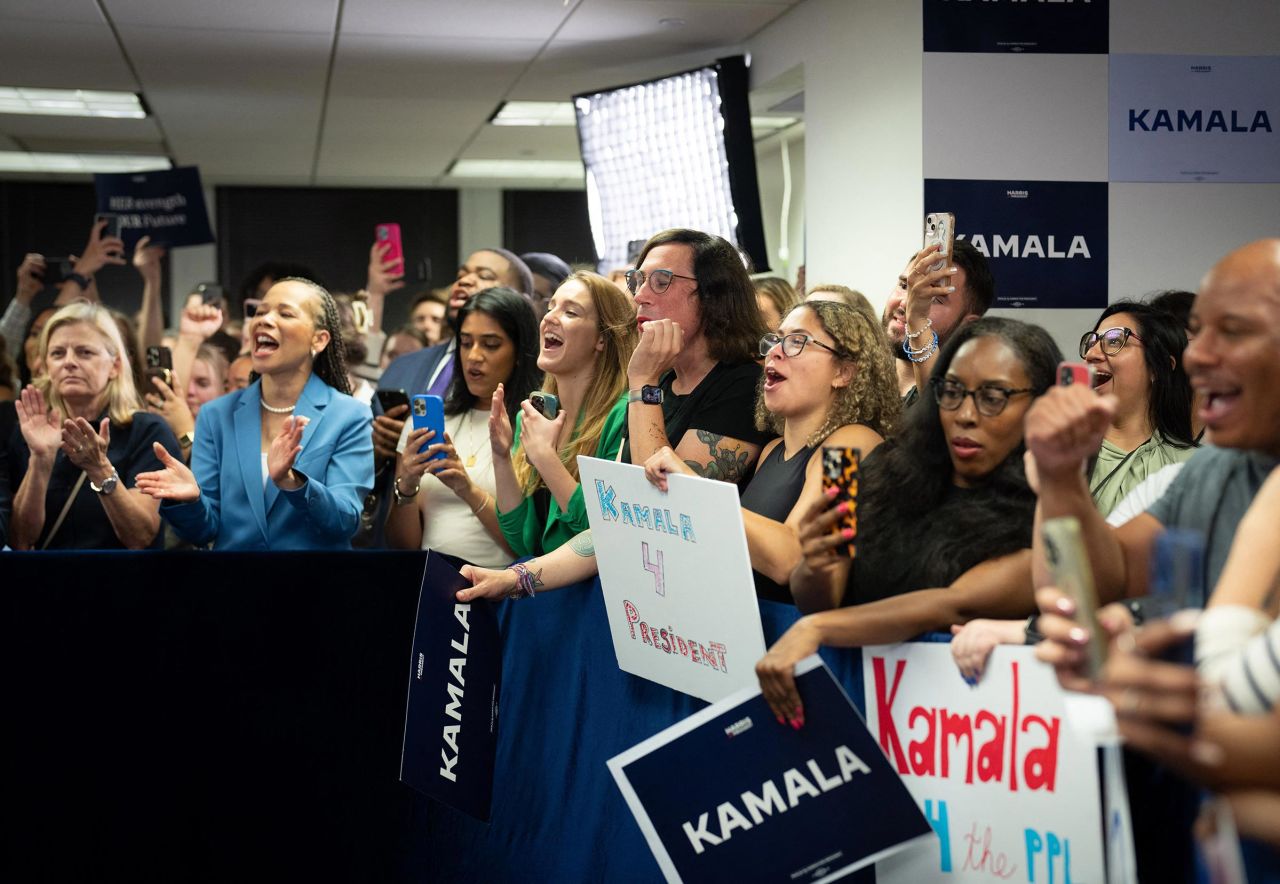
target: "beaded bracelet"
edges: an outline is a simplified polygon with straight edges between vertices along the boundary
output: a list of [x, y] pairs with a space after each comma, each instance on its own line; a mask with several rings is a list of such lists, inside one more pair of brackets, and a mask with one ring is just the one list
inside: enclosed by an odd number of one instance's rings
[[516, 563], [507, 568], [516, 572], [517, 578], [516, 587], [506, 596], [510, 599], [515, 600], [523, 598], [532, 598], [535, 594], [535, 577], [528, 567], [523, 563]]
[[393, 481], [393, 499], [397, 505], [405, 505], [413, 501], [420, 490], [420, 484], [416, 486], [411, 494], [406, 494], [401, 491], [399, 485], [400, 476], [396, 476]]
[[931, 343], [919, 349], [912, 348], [906, 340], [903, 341], [902, 347], [903, 351], [911, 362], [916, 363], [922, 363], [928, 360], [937, 351], [939, 344], [939, 340], [937, 332], [933, 330]]
[[914, 340], [922, 335], [926, 331], [932, 329], [933, 326], [931, 317], [926, 319], [926, 323], [924, 327], [918, 331], [914, 332], [907, 331], [906, 338], [909, 340]]

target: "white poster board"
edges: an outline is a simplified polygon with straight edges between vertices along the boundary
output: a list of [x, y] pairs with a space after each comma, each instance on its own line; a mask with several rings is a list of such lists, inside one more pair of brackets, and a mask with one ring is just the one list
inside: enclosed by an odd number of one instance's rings
[[620, 669], [711, 702], [757, 683], [753, 667], [765, 650], [737, 488], [729, 483], [678, 475], [670, 476], [668, 493], [661, 492], [645, 479], [642, 467], [579, 456], [578, 462], [611, 633]]
[[1062, 691], [1051, 668], [1035, 659], [1033, 647], [998, 645], [977, 688], [964, 684], [946, 644], [910, 643], [862, 649], [867, 725], [939, 836], [934, 842], [908, 850], [876, 865], [878, 884], [915, 884], [922, 881], [968, 882], [1015, 881], [1106, 881], [1096, 745], [1071, 728]]

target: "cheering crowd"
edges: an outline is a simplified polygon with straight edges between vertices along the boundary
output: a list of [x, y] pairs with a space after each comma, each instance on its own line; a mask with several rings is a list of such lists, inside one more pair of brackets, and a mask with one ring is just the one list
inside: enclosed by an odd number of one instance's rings
[[[162, 250], [143, 239], [131, 255], [98, 224], [61, 284], [46, 288], [44, 259], [27, 255], [0, 327], [0, 424], [0, 542], [16, 550], [208, 548], [218, 550], [432, 549], [453, 558], [472, 585], [458, 599], [516, 600], [593, 577], [597, 567], [577, 465], [578, 454], [636, 464], [659, 490], [675, 472], [737, 484], [757, 597], [796, 606], [803, 615], [756, 666], [763, 692], [782, 725], [804, 727], [793, 666], [822, 646], [856, 647], [951, 631], [953, 657], [966, 680], [977, 683], [996, 644], [1034, 644], [1067, 688], [1095, 691], [1111, 700], [1126, 744], [1182, 778], [1163, 807], [1149, 798], [1169, 786], [1130, 777], [1140, 871], [1146, 880], [1177, 880], [1192, 869], [1192, 831], [1158, 826], [1210, 790], [1231, 805], [1251, 869], [1280, 870], [1280, 626], [1280, 544], [1280, 239], [1245, 244], [1208, 269], [1197, 293], [1164, 291], [1108, 305], [1065, 361], [1085, 363], [1089, 382], [1062, 385], [1064, 355], [1041, 327], [987, 315], [997, 284], [982, 254], [963, 241], [942, 261], [934, 245], [911, 255], [879, 316], [864, 296], [840, 285], [811, 285], [799, 293], [781, 279], [752, 280], [738, 250], [719, 237], [681, 228], [656, 233], [617, 282], [540, 252], [522, 257], [496, 246], [468, 255], [447, 291], [414, 293], [406, 327], [382, 330], [383, 306], [407, 287], [381, 245], [372, 247], [364, 291], [330, 294], [304, 266], [266, 264], [247, 279], [234, 306], [221, 291], [192, 293], [173, 331], [165, 333], [159, 301]], [[1079, 520], [1101, 605], [1095, 616], [1053, 586], [1039, 524], [1064, 515]], [[1153, 603], [1152, 551], [1167, 528], [1199, 532], [1204, 561], [1179, 614]], [[129, 259], [143, 280], [142, 310], [128, 317], [99, 302], [93, 274]], [[824, 445], [860, 451], [856, 496], [823, 484]], [[407, 396], [440, 396], [444, 434], [413, 425]], [[1104, 638], [1107, 662], [1098, 673], [1086, 667], [1093, 632]], [[1195, 665], [1168, 654], [1194, 634]], [[149, 365], [164, 346], [172, 364]]]

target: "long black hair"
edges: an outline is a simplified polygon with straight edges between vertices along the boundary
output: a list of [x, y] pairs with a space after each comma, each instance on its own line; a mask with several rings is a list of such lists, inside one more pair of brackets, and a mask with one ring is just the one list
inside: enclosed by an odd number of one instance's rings
[[1138, 327], [1132, 330], [1141, 341], [1144, 362], [1152, 380], [1149, 394], [1148, 415], [1151, 425], [1172, 445], [1182, 448], [1193, 447], [1195, 443], [1191, 422], [1192, 390], [1183, 363], [1183, 356], [1187, 343], [1185, 322], [1169, 310], [1133, 301], [1120, 301], [1110, 305], [1102, 312], [1094, 326], [1095, 331], [1102, 327], [1110, 316], [1124, 312], [1133, 317]]
[[[946, 586], [965, 571], [983, 561], [1030, 547], [1036, 499], [1025, 478], [1022, 443], [985, 479], [982, 495], [954, 495], [954, 470], [938, 406], [930, 390], [924, 390], [919, 400], [906, 411], [899, 436], [882, 444], [866, 459], [859, 491], [859, 544], [892, 546], [928, 527], [929, 518], [945, 518], [969, 526], [967, 531], [942, 531], [937, 541], [923, 545], [930, 586]], [[1035, 398], [1052, 387], [1062, 355], [1051, 336], [1041, 327], [1002, 317], [983, 317], [956, 330], [938, 354], [932, 376], [945, 377], [959, 348], [979, 337], [997, 337], [1013, 350], [1026, 373]]]
[[[539, 347], [538, 324], [532, 307], [527, 298], [508, 287], [495, 286], [475, 294], [458, 310], [455, 327], [460, 332], [467, 317], [474, 313], [483, 313], [496, 321], [515, 347], [515, 360], [509, 377], [503, 380], [505, 406], [513, 425], [521, 403], [541, 384], [543, 375], [537, 366]], [[462, 360], [462, 348], [460, 344], [453, 353], [453, 377], [446, 397], [444, 410], [447, 415], [456, 415], [476, 407], [476, 398], [467, 387]]]

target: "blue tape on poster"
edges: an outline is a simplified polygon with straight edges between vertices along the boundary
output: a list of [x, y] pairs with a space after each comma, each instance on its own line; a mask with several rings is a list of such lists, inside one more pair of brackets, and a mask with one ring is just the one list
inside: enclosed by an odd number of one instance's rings
[[1037, 53], [1080, 53], [1106, 54], [1109, 48], [1109, 0], [1065, 0], [1026, 2], [990, 2], [983, 0], [924, 0], [924, 50], [928, 52]]
[[1104, 182], [997, 181], [944, 179], [925, 179], [925, 212], [952, 212], [956, 217], [956, 237], [970, 242], [989, 259], [997, 290], [994, 306], [1041, 308], [1103, 308], [1108, 302], [1108, 185]]
[[742, 690], [609, 760], [609, 766], [668, 881], [774, 881], [814, 883], [835, 880], [933, 835], [928, 823], [839, 684], [817, 655], [797, 665], [797, 686], [805, 706], [805, 724], [798, 731], [777, 722], [757, 687]]
[[96, 174], [94, 178], [98, 212], [120, 215], [121, 236], [129, 253], [141, 236], [150, 235], [152, 244], [173, 247], [211, 243], [215, 241], [210, 227], [198, 167], [191, 166], [153, 172]]
[[412, 648], [400, 781], [477, 819], [489, 820], [491, 804], [497, 736], [501, 662], [501, 642], [495, 613], [487, 602], [457, 603], [455, 593], [471, 584], [438, 554], [430, 552], [424, 568]]

